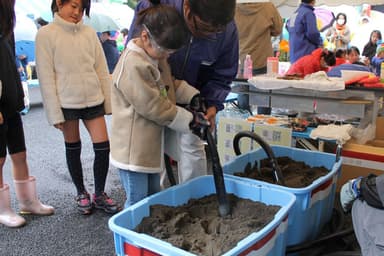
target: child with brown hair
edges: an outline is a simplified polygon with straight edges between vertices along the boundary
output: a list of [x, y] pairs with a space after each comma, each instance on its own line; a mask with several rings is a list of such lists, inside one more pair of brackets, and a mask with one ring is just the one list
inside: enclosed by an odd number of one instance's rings
[[[110, 100], [111, 80], [106, 61], [101, 44], [94, 29], [84, 24], [82, 19], [84, 14], [89, 15], [91, 4], [90, 0], [52, 0], [51, 8], [54, 15], [53, 21], [39, 29], [36, 38], [36, 64], [43, 101], [49, 123], [62, 132], [64, 139], [67, 164], [70, 175], [77, 191], [76, 201], [78, 211], [85, 215], [91, 214], [94, 207], [112, 214], [119, 211], [119, 206], [104, 192], [109, 166], [109, 157], [110, 147], [104, 114], [111, 114], [111, 104]], [[83, 172], [81, 161], [80, 119], [82, 120], [91, 138], [95, 155], [93, 168], [95, 189], [92, 199], [84, 185]]]
[[160, 190], [160, 174], [164, 169], [164, 128], [167, 127], [175, 131], [187, 133], [197, 132], [199, 128], [205, 125], [209, 125], [202, 112], [192, 113], [176, 105], [176, 101], [181, 104], [191, 104], [195, 106], [195, 102], [200, 102], [198, 90], [183, 81], [173, 79], [167, 60], [170, 54], [182, 47], [188, 41], [189, 35], [182, 17], [175, 8], [167, 5], [159, 4], [159, 1], [151, 0], [153, 6], [141, 10], [136, 18], [136, 24], [140, 29], [137, 37], [130, 40], [117, 65], [113, 74], [112, 101], [112, 111], [113, 109], [111, 136], [111, 163], [119, 169], [120, 177], [127, 196], [125, 208]]

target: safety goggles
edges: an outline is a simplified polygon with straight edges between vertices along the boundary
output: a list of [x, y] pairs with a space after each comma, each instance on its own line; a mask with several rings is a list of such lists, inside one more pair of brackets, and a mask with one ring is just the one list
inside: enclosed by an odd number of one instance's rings
[[171, 54], [175, 52], [176, 50], [171, 49], [167, 49], [160, 46], [155, 40], [153, 36], [148, 28], [144, 23], [143, 26], [149, 37], [150, 42], [152, 46], [158, 53], [163, 54]]

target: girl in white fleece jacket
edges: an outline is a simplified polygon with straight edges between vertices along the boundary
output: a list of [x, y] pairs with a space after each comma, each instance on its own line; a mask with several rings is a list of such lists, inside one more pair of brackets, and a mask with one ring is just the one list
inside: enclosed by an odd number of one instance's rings
[[176, 105], [176, 101], [180, 103], [188, 104], [199, 92], [184, 81], [177, 81], [172, 78], [170, 68], [167, 62], [167, 57], [174, 51], [181, 47], [188, 39], [188, 33], [182, 17], [173, 7], [158, 4], [159, 1], [152, 0], [153, 6], [141, 11], [137, 18], [137, 25], [141, 27], [139, 35], [129, 42], [113, 73], [112, 100], [111, 153], [111, 163], [119, 169], [121, 181], [126, 192], [127, 199], [125, 205], [127, 207], [155, 192], [160, 191], [160, 173], [163, 169], [164, 137], [164, 128], [167, 127], [174, 130], [184, 132], [191, 132], [190, 124], [194, 125], [192, 113]]
[[[111, 114], [110, 97], [111, 81], [102, 47], [95, 30], [88, 26], [84, 25], [82, 19], [84, 12], [89, 15], [91, 5], [90, 0], [52, 0], [52, 11], [54, 15], [54, 21], [39, 29], [36, 38], [36, 66], [44, 105], [49, 123], [62, 132], [64, 136], [68, 169], [77, 191], [76, 201], [77, 207], [81, 214], [91, 214], [93, 207], [103, 210], [108, 213], [115, 213], [120, 210], [117, 205], [104, 191], [109, 165], [109, 155], [110, 147], [104, 115]], [[95, 154], [94, 165], [94, 177], [95, 191], [92, 200], [84, 185], [82, 168], [80, 156], [81, 150], [81, 145], [79, 127], [79, 120], [82, 120], [92, 140]]]

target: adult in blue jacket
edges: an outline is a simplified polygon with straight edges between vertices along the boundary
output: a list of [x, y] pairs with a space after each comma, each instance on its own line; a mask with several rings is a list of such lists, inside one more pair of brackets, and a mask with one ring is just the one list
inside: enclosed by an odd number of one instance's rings
[[102, 32], [99, 36], [102, 46], [106, 58], [108, 69], [110, 74], [112, 74], [115, 67], [119, 59], [120, 55], [119, 50], [118, 52], [117, 44], [116, 40], [111, 39], [111, 35], [110, 31], [104, 31], [106, 32]]
[[[167, 4], [175, 7], [183, 16], [191, 35], [189, 42], [186, 46], [171, 55], [169, 59], [173, 76], [177, 79], [184, 80], [199, 90], [201, 95], [205, 100], [207, 108], [206, 118], [210, 121], [212, 129], [215, 127], [215, 118], [217, 111], [223, 109], [223, 103], [230, 90], [230, 85], [236, 76], [238, 67], [239, 53], [239, 45], [238, 33], [234, 21], [236, 0], [219, 0], [215, 1], [207, 0], [160, 0], [160, 4]], [[194, 177], [206, 174], [207, 170], [204, 144], [196, 135], [190, 134], [179, 134], [166, 139], [165, 144], [166, 150], [174, 159], [178, 160], [179, 180], [180, 184]], [[128, 35], [128, 39], [134, 38], [140, 29], [136, 26], [136, 13], [152, 4], [146, 0], [141, 0], [135, 8], [135, 15]], [[178, 144], [179, 148], [173, 146]]]
[[332, 67], [327, 73], [328, 76], [331, 77], [342, 77], [342, 70], [358, 71], [362, 71], [371, 72], [370, 68], [362, 63], [360, 62], [356, 62], [352, 64], [350, 63], [346, 63], [336, 66]]
[[290, 61], [292, 64], [301, 57], [312, 53], [316, 49], [322, 46], [322, 40], [317, 25], [316, 17], [314, 11], [315, 0], [302, 0], [299, 7], [292, 16], [287, 23], [286, 27], [289, 34]]

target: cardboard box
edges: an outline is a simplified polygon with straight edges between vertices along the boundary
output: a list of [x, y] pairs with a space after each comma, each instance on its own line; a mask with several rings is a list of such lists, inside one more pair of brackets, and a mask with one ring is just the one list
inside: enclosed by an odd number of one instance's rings
[[375, 139], [380, 140], [384, 140], [384, 131], [383, 126], [384, 128], [384, 117], [377, 117], [376, 122], [376, 132]]
[[[222, 165], [227, 162], [233, 160], [236, 156], [233, 149], [233, 139], [236, 134], [241, 131], [248, 131], [252, 130], [252, 124], [240, 118], [221, 117], [218, 119], [217, 140], [217, 144], [220, 161]], [[245, 139], [240, 141], [240, 148], [241, 152], [247, 152], [251, 150], [251, 144], [249, 139]]]
[[384, 174], [384, 147], [377, 147], [370, 145], [363, 145], [357, 144], [351, 141], [343, 145], [342, 153], [343, 159], [343, 163], [342, 167], [341, 176], [338, 181], [337, 191], [340, 191], [342, 185], [346, 183], [350, 179], [352, 179], [361, 176], [366, 176], [371, 173], [378, 175]]
[[[236, 157], [233, 147], [233, 139], [236, 134], [241, 131], [250, 131], [254, 132], [263, 138], [269, 145], [291, 146], [292, 142], [292, 129], [278, 126], [252, 123], [241, 118], [231, 117], [218, 117], [217, 140], [217, 144], [220, 161], [222, 165], [232, 160]], [[255, 141], [248, 138], [244, 138], [240, 140], [240, 151], [243, 153], [247, 153], [260, 147], [260, 145]]]

